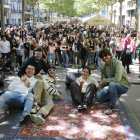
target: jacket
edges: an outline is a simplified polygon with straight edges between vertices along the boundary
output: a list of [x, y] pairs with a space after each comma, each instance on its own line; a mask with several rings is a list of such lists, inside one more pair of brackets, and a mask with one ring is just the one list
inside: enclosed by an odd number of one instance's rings
[[106, 64], [103, 65], [101, 69], [101, 81], [105, 84], [109, 84], [110, 82], [114, 82], [119, 83], [123, 86], [129, 88], [131, 87], [130, 83], [128, 79], [127, 74], [123, 66], [122, 65], [121, 61], [118, 60], [114, 58], [111, 58], [110, 66], [111, 70], [111, 78], [107, 78], [106, 75]]

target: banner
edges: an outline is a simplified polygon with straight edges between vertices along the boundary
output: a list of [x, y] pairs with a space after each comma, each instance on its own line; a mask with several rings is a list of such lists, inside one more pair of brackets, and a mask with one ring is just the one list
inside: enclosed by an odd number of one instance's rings
[[34, 10], [35, 16], [36, 17], [38, 17], [38, 10]]
[[39, 12], [41, 18], [45, 17], [44, 14], [45, 16], [44, 10], [40, 9]]
[[106, 15], [106, 10], [102, 10], [102, 15], [106, 16], [104, 15]]

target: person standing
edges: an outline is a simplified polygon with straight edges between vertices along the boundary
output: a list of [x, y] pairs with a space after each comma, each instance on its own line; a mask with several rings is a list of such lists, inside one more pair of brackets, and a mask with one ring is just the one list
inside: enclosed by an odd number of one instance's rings
[[6, 58], [9, 58], [11, 49], [10, 46], [10, 42], [6, 40], [6, 36], [3, 36], [3, 41], [1, 41], [0, 46], [0, 50], [2, 53], [2, 57], [4, 60], [6, 55]]

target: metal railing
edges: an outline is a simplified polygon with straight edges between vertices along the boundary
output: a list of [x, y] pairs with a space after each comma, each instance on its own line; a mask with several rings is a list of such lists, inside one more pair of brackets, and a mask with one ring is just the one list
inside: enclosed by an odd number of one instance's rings
[[27, 12], [31, 12], [31, 9], [29, 8], [25, 8], [26, 13]]
[[12, 9], [11, 8], [11, 13], [22, 13], [22, 10]]

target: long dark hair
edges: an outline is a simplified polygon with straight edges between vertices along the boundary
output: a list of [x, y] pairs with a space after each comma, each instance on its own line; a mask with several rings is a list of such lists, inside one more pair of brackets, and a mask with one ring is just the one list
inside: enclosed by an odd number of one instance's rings
[[87, 66], [85, 66], [82, 70], [83, 72], [84, 69], [88, 69], [89, 73], [89, 75], [91, 75], [91, 71], [89, 67]]

